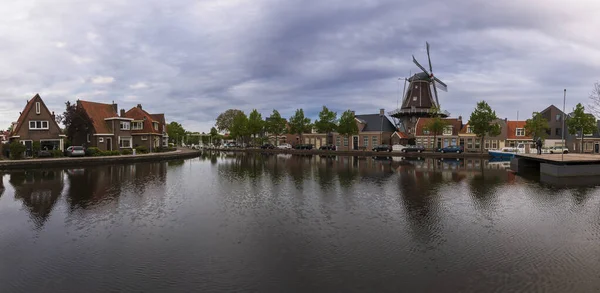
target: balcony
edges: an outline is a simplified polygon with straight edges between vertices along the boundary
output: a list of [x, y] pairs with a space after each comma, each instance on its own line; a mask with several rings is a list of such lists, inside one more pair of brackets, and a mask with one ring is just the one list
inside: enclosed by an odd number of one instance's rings
[[[393, 116], [414, 115], [419, 115], [417, 114], [426, 115], [431, 115], [432, 111], [432, 109], [428, 108], [416, 108], [412, 107], [414, 108], [406, 108], [398, 109], [388, 112], [388, 115]], [[444, 117], [449, 117], [450, 115], [449, 111], [443, 110], [445, 111], [441, 111], [440, 115]]]

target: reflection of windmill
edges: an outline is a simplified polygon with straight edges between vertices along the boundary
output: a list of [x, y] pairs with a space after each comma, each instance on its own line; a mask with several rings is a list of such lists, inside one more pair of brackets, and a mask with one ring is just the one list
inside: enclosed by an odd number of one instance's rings
[[[413, 75], [405, 80], [405, 89], [403, 93], [402, 104], [399, 108], [389, 113], [391, 116], [400, 120], [403, 131], [410, 135], [414, 135], [416, 121], [420, 117], [429, 117], [432, 115], [438, 115], [442, 117], [448, 117], [450, 114], [446, 111], [440, 111], [440, 106], [438, 97], [437, 88], [447, 92], [447, 85], [439, 79], [433, 75], [432, 65], [429, 50], [429, 44], [426, 42], [427, 53], [428, 57], [429, 71], [418, 62], [413, 55], [413, 62], [423, 71]], [[407, 90], [406, 86], [406, 81], [410, 82]], [[437, 114], [432, 110], [438, 109]]]

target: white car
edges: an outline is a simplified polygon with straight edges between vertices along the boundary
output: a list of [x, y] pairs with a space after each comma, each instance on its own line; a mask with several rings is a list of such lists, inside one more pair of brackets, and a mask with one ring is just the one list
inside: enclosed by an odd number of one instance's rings
[[282, 149], [292, 149], [292, 146], [291, 145], [287, 143], [285, 143], [278, 145], [277, 148]]
[[569, 149], [561, 146], [554, 146], [547, 149], [550, 154], [559, 154], [563, 153], [565, 154], [569, 153]]
[[392, 151], [396, 151], [400, 152], [401, 151], [405, 148], [406, 148], [406, 146], [399, 144], [394, 145], [392, 147]]

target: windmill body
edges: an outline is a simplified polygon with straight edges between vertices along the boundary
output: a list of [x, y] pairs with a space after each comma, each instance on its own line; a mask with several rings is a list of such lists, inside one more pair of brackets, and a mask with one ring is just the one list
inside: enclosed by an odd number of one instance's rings
[[399, 127], [410, 137], [414, 137], [415, 131], [415, 126], [419, 117], [431, 117], [437, 115], [445, 118], [451, 114], [446, 111], [441, 111], [437, 91], [438, 88], [443, 91], [447, 91], [447, 85], [434, 76], [429, 55], [429, 44], [426, 42], [429, 65], [429, 71], [425, 68], [413, 57], [413, 62], [423, 71], [413, 75], [406, 80], [409, 84], [405, 89], [402, 101], [401, 107], [389, 113], [393, 117], [398, 119], [400, 123]]

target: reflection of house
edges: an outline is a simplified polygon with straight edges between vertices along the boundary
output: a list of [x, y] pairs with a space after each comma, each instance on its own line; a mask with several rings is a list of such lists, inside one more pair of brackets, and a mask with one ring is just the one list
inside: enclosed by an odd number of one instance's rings
[[424, 146], [427, 148], [432, 149], [454, 145], [455, 146], [460, 144], [459, 135], [462, 128], [462, 117], [457, 118], [447, 118], [443, 119], [446, 123], [444, 130], [439, 134], [437, 136], [437, 141], [434, 145], [434, 135], [427, 129], [427, 125], [435, 118], [418, 118], [415, 129], [416, 144]]
[[131, 118], [124, 117], [124, 110], [121, 110], [121, 116], [117, 113], [118, 109], [117, 104], [107, 104], [78, 100], [77, 105], [78, 110], [83, 115], [77, 118], [82, 119], [81, 123], [72, 123], [72, 125], [88, 125], [83, 129], [78, 129], [74, 131], [75, 135], [72, 139], [72, 145], [82, 145], [90, 147], [96, 147], [103, 151], [108, 150], [130, 149], [133, 145], [131, 130]]
[[164, 114], [150, 114], [144, 110], [140, 103], [137, 106], [132, 108], [123, 115], [122, 116], [132, 119], [131, 124], [131, 133], [133, 140], [133, 146], [144, 146], [151, 151], [159, 147], [168, 145], [168, 137], [166, 134], [166, 130]]
[[56, 202], [62, 193], [63, 185], [63, 170], [35, 170], [33, 171], [11, 172], [9, 182], [13, 186], [15, 199], [21, 200], [31, 215], [31, 217], [38, 228], [42, 227], [45, 222], [48, 218]]
[[27, 147], [26, 156], [33, 156], [33, 142], [40, 142], [40, 150], [63, 150], [65, 136], [56, 122], [54, 112], [50, 112], [41, 98], [37, 93], [32, 99], [28, 101], [24, 109], [20, 114], [18, 121], [13, 123], [13, 129], [9, 137], [11, 141], [19, 141]]
[[351, 136], [349, 141], [348, 137], [335, 133], [334, 134], [334, 143], [340, 150], [348, 149], [352, 149], [356, 150], [364, 148], [366, 149], [370, 149], [380, 144], [390, 144], [392, 134], [398, 130], [396, 128], [385, 115], [384, 109], [381, 109], [379, 114], [375, 114], [355, 115], [355, 119], [359, 130], [358, 134]]

